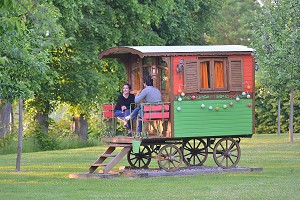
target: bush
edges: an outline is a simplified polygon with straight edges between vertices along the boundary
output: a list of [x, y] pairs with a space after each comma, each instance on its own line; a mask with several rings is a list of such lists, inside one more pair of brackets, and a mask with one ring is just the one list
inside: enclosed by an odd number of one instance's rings
[[[278, 114], [278, 97], [270, 92], [264, 89], [260, 84], [256, 83], [256, 108], [255, 112], [256, 128], [256, 133], [261, 134], [271, 134], [277, 132]], [[280, 112], [280, 126], [281, 132], [289, 132], [289, 122], [290, 104], [289, 91], [287, 90], [283, 92], [286, 95], [281, 95], [280, 100], [281, 107]], [[296, 133], [300, 131], [300, 111], [299, 92], [295, 92], [294, 105], [294, 132]]]

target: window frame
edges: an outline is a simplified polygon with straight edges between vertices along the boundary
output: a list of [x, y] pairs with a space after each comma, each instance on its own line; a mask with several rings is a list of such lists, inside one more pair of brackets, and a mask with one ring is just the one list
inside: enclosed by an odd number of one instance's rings
[[[198, 84], [199, 92], [218, 91], [228, 91], [228, 67], [227, 63], [228, 59], [226, 58], [219, 58], [215, 57], [217, 58], [198, 58], [198, 81], [199, 79]], [[215, 71], [214, 66], [216, 61], [219, 62], [223, 62], [224, 74], [223, 73], [224, 81], [224, 87], [222, 88], [216, 88], [215, 83], [216, 78], [215, 75]], [[201, 63], [203, 63], [204, 62], [209, 62], [209, 74], [210, 84], [210, 88], [201, 88], [202, 83], [201, 74]]]

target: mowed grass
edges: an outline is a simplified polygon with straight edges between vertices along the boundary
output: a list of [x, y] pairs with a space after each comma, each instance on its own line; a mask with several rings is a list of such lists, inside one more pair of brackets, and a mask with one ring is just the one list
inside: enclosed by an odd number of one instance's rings
[[[77, 149], [31, 153], [25, 153], [22, 155], [21, 172], [15, 172], [16, 154], [0, 155], [0, 199], [37, 199], [41, 200], [52, 199], [109, 199], [113, 200], [118, 199], [220, 199], [300, 199], [300, 135], [295, 133], [294, 142], [290, 144], [287, 133], [280, 136], [275, 135], [254, 135], [253, 138], [242, 138], [240, 145], [241, 146], [242, 156], [238, 166], [255, 167], [262, 167], [264, 171], [258, 172], [224, 173], [190, 176], [147, 178], [134, 178], [122, 177], [111, 179], [72, 179], [68, 178], [69, 174], [76, 173], [88, 173], [89, 164], [94, 162], [100, 154], [104, 152], [105, 146]], [[212, 155], [209, 156], [205, 166], [215, 166]], [[125, 157], [116, 168], [119, 166], [128, 166], [127, 161]], [[157, 167], [157, 160], [152, 160], [151, 166]]]

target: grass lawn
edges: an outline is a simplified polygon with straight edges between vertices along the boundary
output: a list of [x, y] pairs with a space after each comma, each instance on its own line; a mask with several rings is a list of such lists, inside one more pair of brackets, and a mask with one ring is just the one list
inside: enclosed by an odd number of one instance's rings
[[[260, 167], [264, 168], [262, 172], [252, 172], [209, 174], [190, 176], [151, 178], [133, 178], [123, 177], [111, 179], [69, 179], [68, 175], [74, 173], [88, 173], [89, 164], [94, 162], [99, 154], [103, 153], [106, 147], [94, 147], [77, 149], [31, 153], [25, 153], [22, 155], [21, 172], [15, 172], [16, 154], [0, 155], [0, 199], [6, 200], [25, 199], [51, 200], [72, 199], [150, 199], [240, 199], [300, 199], [300, 134], [295, 134], [294, 139], [294, 143], [289, 143], [287, 133], [280, 136], [274, 135], [254, 135], [253, 138], [242, 138], [240, 145], [241, 145], [242, 156], [238, 166]], [[211, 153], [205, 163], [206, 166], [215, 166]], [[121, 166], [128, 165], [125, 157], [119, 164]], [[152, 160], [151, 165], [158, 168], [156, 160]]]

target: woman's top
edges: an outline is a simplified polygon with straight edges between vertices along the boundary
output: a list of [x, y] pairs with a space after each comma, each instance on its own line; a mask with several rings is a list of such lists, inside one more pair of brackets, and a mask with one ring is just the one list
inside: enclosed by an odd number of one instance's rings
[[120, 94], [118, 97], [116, 105], [115, 110], [121, 110], [122, 105], [123, 106], [126, 106], [127, 110], [128, 108], [129, 110], [131, 105], [131, 110], [133, 110], [135, 105], [134, 106], [135, 100], [134, 102], [135, 98], [134, 94], [129, 94], [128, 98], [126, 98], [122, 95], [124, 94]]

